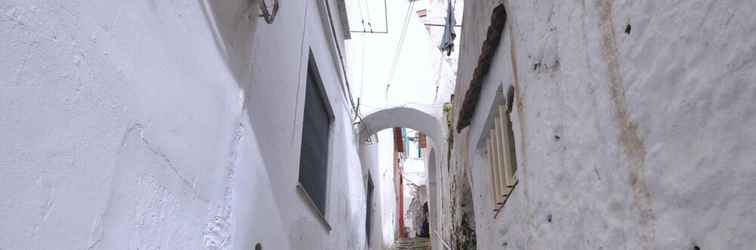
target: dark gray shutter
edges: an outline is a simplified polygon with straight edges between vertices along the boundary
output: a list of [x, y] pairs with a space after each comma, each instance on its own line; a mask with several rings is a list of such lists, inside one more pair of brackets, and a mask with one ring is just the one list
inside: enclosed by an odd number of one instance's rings
[[322, 213], [325, 213], [328, 149], [329, 132], [331, 120], [324, 98], [324, 93], [320, 88], [319, 78], [314, 70], [311, 66], [308, 70], [304, 115], [303, 124], [300, 163], [299, 181], [315, 204]]
[[368, 173], [367, 193], [365, 194], [367, 195], [366, 202], [366, 220], [365, 224], [366, 226], [365, 230], [366, 234], [366, 240], [369, 246], [370, 242], [371, 229], [372, 211], [372, 207], [373, 196], [374, 186], [373, 182]]

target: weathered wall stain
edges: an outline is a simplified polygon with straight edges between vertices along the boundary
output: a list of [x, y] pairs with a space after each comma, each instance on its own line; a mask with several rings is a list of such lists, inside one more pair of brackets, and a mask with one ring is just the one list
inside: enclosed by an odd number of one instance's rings
[[599, 22], [602, 39], [601, 44], [602, 56], [607, 66], [609, 82], [609, 93], [614, 105], [616, 120], [619, 129], [618, 134], [618, 140], [623, 149], [624, 157], [630, 169], [630, 181], [633, 193], [633, 206], [639, 210], [641, 246], [645, 249], [652, 249], [655, 239], [655, 215], [653, 209], [653, 201], [647, 186], [645, 175], [645, 166], [646, 150], [638, 129], [638, 125], [633, 122], [627, 109], [625, 91], [619, 65], [617, 60], [618, 54], [614, 29], [613, 14], [613, 0], [601, 0], [599, 4]]

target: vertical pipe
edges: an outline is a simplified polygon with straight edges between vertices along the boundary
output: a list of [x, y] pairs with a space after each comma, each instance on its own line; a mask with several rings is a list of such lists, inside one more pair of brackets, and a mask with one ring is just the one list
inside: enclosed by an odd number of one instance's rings
[[399, 235], [400, 239], [405, 239], [406, 237], [404, 218], [404, 205], [403, 172], [402, 170], [403, 168], [399, 160], [397, 160], [397, 164], [396, 162], [398, 175], [399, 189], [398, 194], [399, 200], [398, 207], [399, 211], [398, 216], [399, 214]]
[[401, 163], [401, 156], [402, 152], [409, 153], [405, 149], [406, 145], [404, 135], [405, 135], [404, 128], [395, 127], [393, 130], [394, 134], [394, 159], [393, 163], [394, 165], [395, 187], [397, 203], [396, 209], [397, 209], [397, 227], [398, 238], [402, 239], [406, 237], [404, 230], [404, 208], [403, 177], [403, 173]]

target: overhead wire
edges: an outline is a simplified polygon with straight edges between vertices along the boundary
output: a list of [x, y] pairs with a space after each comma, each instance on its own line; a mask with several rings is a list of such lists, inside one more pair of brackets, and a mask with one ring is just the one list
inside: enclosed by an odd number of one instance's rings
[[342, 52], [338, 42], [337, 33], [333, 23], [334, 18], [329, 5], [329, 1], [325, 1], [325, 7], [330, 26], [332, 41], [337, 53], [341, 74], [344, 83], [340, 86], [343, 94], [349, 103], [350, 108], [351, 106], [351, 111], [356, 113], [356, 108], [351, 89], [344, 60], [344, 56]]
[[[365, 59], [365, 49], [367, 46], [367, 40], [365, 37], [361, 37], [360, 72], [360, 92], [357, 101], [357, 108], [355, 116], [359, 119], [360, 113], [361, 98], [363, 97], [364, 87], [364, 77], [365, 69], [364, 71]], [[369, 1], [365, 0], [368, 23], [371, 32], [373, 31], [371, 23]], [[357, 0], [360, 10], [360, 15], [362, 20], [363, 32], [365, 32], [365, 20], [362, 13], [362, 0]]]
[[414, 1], [409, 3], [406, 13], [402, 29], [395, 53], [392, 61], [390, 70], [388, 80], [386, 87], [386, 99], [388, 99], [389, 90], [395, 74], [397, 66], [405, 38], [406, 38], [407, 29], [411, 15], [411, 11], [414, 5]]
[[361, 23], [363, 30], [363, 32], [366, 32], [365, 21], [365, 19], [363, 13], [362, 5], [362, 1], [357, 1], [358, 3], [358, 7], [360, 15]]
[[365, 77], [364, 79], [365, 69], [365, 49], [367, 46], [367, 39], [364, 38], [366, 37], [361, 37], [361, 41], [360, 70], [360, 86], [359, 95], [357, 99], [357, 106], [355, 114], [355, 119], [353, 120], [358, 120], [356, 119], [362, 120], [360, 112], [361, 106], [361, 98], [363, 97], [364, 89]]
[[443, 53], [441, 53], [441, 57], [439, 57], [439, 62], [437, 67], [436, 76], [436, 80], [434, 81], [435, 89], [434, 98], [434, 102], [437, 100], [439, 87], [439, 82], [441, 78], [441, 72], [443, 61]]
[[[383, 30], [381, 30], [375, 31], [373, 26], [372, 25], [373, 21], [370, 12], [371, 14], [369, 3], [370, 0], [365, 0], [363, 1], [366, 1], [367, 11], [366, 10], [368, 17], [368, 24], [370, 31], [365, 30], [365, 29], [361, 31], [359, 30], [350, 30], [350, 32], [354, 33], [358, 33], [381, 34], [387, 34], [389, 33], [388, 26], [388, 9], [387, 4], [388, 6], [388, 0], [384, 0], [384, 9], [383, 7], [384, 23]], [[358, 0], [358, 1], [362, 1], [362, 0]]]
[[368, 26], [370, 30], [370, 32], [373, 32], [372, 21], [370, 14], [370, 11], [369, 0], [365, 0], [366, 8], [367, 17], [368, 21]]

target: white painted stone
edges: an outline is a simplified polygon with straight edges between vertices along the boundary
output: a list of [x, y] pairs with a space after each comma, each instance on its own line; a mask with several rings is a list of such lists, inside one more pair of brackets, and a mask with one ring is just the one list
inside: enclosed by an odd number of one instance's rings
[[[8, 1], [0, 4], [0, 139], [0, 236], [0, 249], [253, 249], [258, 242], [266, 249], [364, 249], [364, 186], [351, 115], [340, 87], [342, 80], [325, 9], [316, 1], [285, 4], [272, 25], [246, 18], [242, 10], [200, 1], [68, 1], [64, 2]], [[328, 233], [296, 191], [302, 110], [307, 56], [311, 48], [314, 54], [335, 113], [326, 218], [333, 229]], [[339, 20], [335, 20], [339, 42], [343, 37]], [[246, 60], [234, 53], [250, 53], [254, 57]], [[228, 29], [233, 21], [240, 22], [239, 30]], [[255, 39], [240, 35], [248, 31]], [[241, 43], [252, 47], [233, 47]]]
[[[749, 249], [756, 244], [756, 228], [753, 223], [756, 192], [755, 149], [756, 106], [751, 101], [756, 95], [754, 63], [756, 18], [749, 15], [756, 7], [752, 1], [693, 1], [681, 3], [667, 3], [656, 1], [597, 1], [581, 3], [503, 1], [508, 3], [509, 24], [485, 84], [479, 107], [469, 131], [469, 139], [459, 135], [455, 140], [469, 140], [470, 146], [477, 143], [496, 87], [512, 85], [517, 74], [517, 106], [512, 116], [515, 131], [520, 182], [500, 215], [493, 219], [487, 164], [475, 147], [469, 147], [475, 208], [478, 249], [514, 248], [519, 249], [692, 249], [695, 244], [702, 249]], [[457, 96], [466, 89], [480, 49], [491, 10], [500, 1], [472, 1], [466, 7]], [[510, 64], [515, 59], [516, 73]]]

